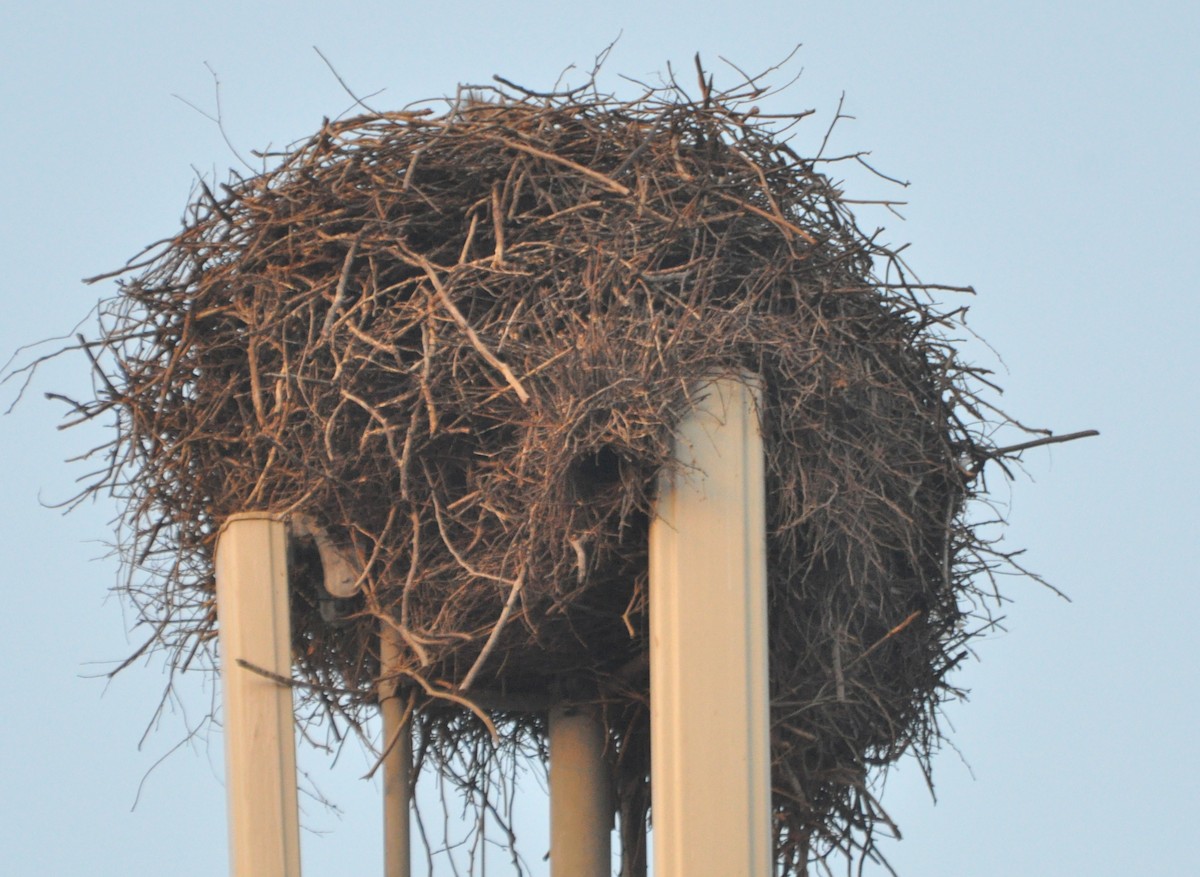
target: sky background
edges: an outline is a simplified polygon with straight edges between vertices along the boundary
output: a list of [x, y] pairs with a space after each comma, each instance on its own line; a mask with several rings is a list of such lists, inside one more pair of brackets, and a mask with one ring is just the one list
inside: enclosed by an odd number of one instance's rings
[[[883, 847], [901, 875], [1193, 874], [1200, 777], [1195, 544], [1200, 492], [1196, 275], [1199, 6], [1180, 2], [788, 2], [724, 3], [609, 0], [601, 4], [424, 2], [7, 3], [0, 26], [0, 360], [21, 344], [69, 332], [112, 287], [80, 284], [176, 230], [197, 172], [220, 179], [237, 160], [215, 124], [185, 102], [215, 114], [213, 70], [220, 76], [224, 131], [239, 152], [292, 143], [351, 106], [314, 44], [355, 91], [390, 109], [501, 75], [534, 88], [549, 88], [568, 65], [576, 83], [606, 44], [621, 35], [599, 79], [603, 88], [632, 91], [617, 74], [652, 80], [670, 62], [689, 84], [695, 51], [725, 84], [737, 78], [718, 56], [757, 72], [802, 46], [783, 76], [802, 74], [771, 108], [819, 111], [794, 133], [798, 152], [815, 150], [844, 92], [847, 120], [835, 130], [834, 149], [868, 151], [879, 170], [912, 183], [905, 191], [859, 175], [846, 179], [851, 198], [901, 197], [905, 219], [864, 211], [863, 226], [882, 225], [924, 280], [976, 287], [969, 324], [1002, 356], [971, 342], [967, 357], [997, 369], [1008, 411], [1027, 423], [1066, 432], [1095, 427], [1102, 437], [1026, 453], [1026, 471], [1012, 484], [990, 481], [1010, 520], [1006, 543], [1073, 601], [1023, 579], [1007, 581], [1006, 632], [991, 634], [953, 680], [972, 695], [946, 712], [954, 746], [935, 759], [936, 807], [912, 764], [893, 771], [882, 798], [905, 837]], [[119, 567], [106, 548], [114, 507], [90, 502], [67, 516], [50, 506], [68, 499], [90, 466], [62, 462], [107, 439], [100, 429], [55, 430], [63, 408], [42, 399], [43, 390], [86, 392], [86, 364], [76, 357], [46, 366], [21, 405], [0, 421], [3, 606], [0, 610], [0, 872], [45, 875], [214, 875], [226, 872], [223, 764], [218, 732], [179, 745], [212, 705], [212, 680], [194, 677], [155, 727], [149, 727], [167, 679], [158, 660], [135, 666], [108, 683], [103, 675], [139, 641], [113, 587]], [[304, 801], [306, 874], [380, 874], [378, 787], [362, 780], [367, 758], [348, 749], [336, 765], [309, 753], [302, 762], [319, 788], [344, 808], [340, 817]], [[543, 817], [532, 782], [525, 824], [534, 835]], [[543, 874], [536, 837], [526, 858]]]

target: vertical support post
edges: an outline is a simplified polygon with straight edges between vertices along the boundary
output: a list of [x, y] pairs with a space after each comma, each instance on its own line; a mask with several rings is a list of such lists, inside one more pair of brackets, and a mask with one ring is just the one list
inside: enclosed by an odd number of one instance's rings
[[291, 677], [291, 654], [285, 523], [263, 512], [231, 516], [218, 535], [215, 564], [223, 690], [231, 873], [234, 877], [301, 877], [292, 689], [241, 665], [239, 661], [284, 678]]
[[757, 410], [761, 393], [752, 379], [719, 378], [696, 387], [693, 409], [680, 420], [675, 449], [677, 468], [662, 475], [650, 530], [651, 732], [655, 877], [766, 877], [773, 873], [770, 785], [764, 457]]
[[608, 877], [611, 873], [611, 834], [614, 814], [609, 773], [605, 759], [606, 731], [598, 710], [592, 707], [564, 705], [553, 708], [549, 715], [549, 770], [551, 838], [550, 843], [550, 861], [551, 877]]
[[403, 702], [397, 695], [397, 686], [394, 674], [402, 646], [400, 634], [388, 624], [382, 624], [380, 638], [381, 679], [379, 686], [379, 697], [382, 720], [383, 745], [389, 748], [385, 751], [382, 765], [384, 798], [384, 877], [409, 877], [411, 866], [410, 835], [410, 802], [412, 795], [412, 741], [410, 717]]

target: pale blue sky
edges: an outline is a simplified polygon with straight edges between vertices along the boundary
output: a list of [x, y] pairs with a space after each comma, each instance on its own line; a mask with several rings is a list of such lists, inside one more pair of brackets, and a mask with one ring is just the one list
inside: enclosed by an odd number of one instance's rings
[[[590, 6], [512, 0], [505, 4], [383, 2], [182, 4], [47, 2], [6, 6], [0, 31], [0, 266], [0, 350], [69, 330], [110, 287], [84, 288], [78, 279], [113, 267], [176, 228], [196, 172], [221, 175], [236, 160], [214, 125], [173, 95], [212, 111], [213, 84], [206, 62], [220, 75], [226, 132], [240, 151], [290, 143], [347, 109], [349, 100], [311, 46], [318, 45], [353, 87], [384, 108], [453, 92], [457, 82], [487, 82], [493, 73], [545, 88], [572, 62], [585, 69], [603, 46], [622, 33], [600, 82], [621, 89], [618, 73], [647, 79], [670, 63], [686, 71], [696, 50], [722, 78], [721, 54], [746, 69], [764, 68], [803, 43], [790, 69], [804, 75], [774, 106], [819, 112], [795, 134], [801, 151], [818, 143], [843, 91], [852, 120], [837, 129], [837, 149], [869, 149], [878, 168], [913, 183], [903, 193], [857, 175], [847, 181], [854, 196], [902, 196], [907, 220], [867, 213], [863, 224], [881, 223], [924, 279], [977, 287], [970, 323], [1005, 359], [973, 344], [970, 356], [998, 367], [1011, 414], [1061, 431], [1100, 428], [1102, 438], [1027, 454], [1027, 474], [1010, 487], [993, 480], [1010, 515], [1009, 545], [1027, 547], [1026, 561], [1074, 599], [1070, 605], [1025, 580], [1009, 582], [1008, 632], [987, 639], [955, 679], [973, 698], [949, 711], [953, 739], [975, 774], [949, 749], [935, 763], [940, 803], [933, 808], [913, 768], [898, 770], [882, 799], [906, 835], [886, 848], [902, 875], [1194, 874], [1193, 815], [1200, 812], [1196, 636], [1200, 599], [1193, 559], [1198, 508], [1196, 292], [1199, 13], [1193, 3], [767, 2], [750, 5], [617, 0]], [[133, 668], [108, 685], [94, 677], [130, 649], [120, 602], [105, 598], [119, 571], [103, 545], [114, 509], [91, 503], [65, 518], [40, 504], [65, 499], [89, 466], [62, 464], [103, 437], [94, 431], [55, 432], [60, 409], [40, 398], [42, 389], [70, 390], [88, 379], [79, 361], [48, 367], [28, 400], [0, 423], [5, 473], [0, 563], [7, 580], [0, 620], [0, 788], [0, 870], [10, 874], [215, 875], [226, 870], [221, 748], [215, 735], [183, 747], [142, 779], [208, 709], [212, 686], [200, 678], [140, 745], [166, 679], [157, 663]], [[307, 804], [306, 874], [379, 873], [377, 789], [358, 780], [365, 758], [349, 750], [332, 770], [324, 758], [305, 758], [321, 789], [346, 807], [342, 820]]]

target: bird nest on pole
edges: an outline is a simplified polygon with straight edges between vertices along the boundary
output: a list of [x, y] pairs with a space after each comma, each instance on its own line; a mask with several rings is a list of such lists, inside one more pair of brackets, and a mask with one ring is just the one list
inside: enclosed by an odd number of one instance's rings
[[[563, 701], [599, 703], [609, 735], [623, 822], [642, 827], [648, 799], [647, 534], [657, 473], [671, 464], [674, 429], [699, 378], [734, 371], [761, 375], [767, 471], [773, 795], [780, 873], [797, 874], [832, 850], [873, 854], [872, 829], [893, 826], [870, 792], [872, 772], [909, 751], [924, 759], [939, 742], [938, 705], [955, 693], [947, 674], [965, 657], [973, 615], [984, 617], [995, 554], [967, 515], [983, 462], [1008, 456], [987, 438], [1007, 419], [977, 397], [987, 381], [958, 358], [945, 330], [954, 324], [891, 251], [860, 230], [820, 160], [800, 157], [751, 103], [763, 92], [752, 80], [721, 94], [704, 77], [694, 100], [675, 82], [625, 101], [588, 89], [541, 95], [512, 86], [461, 93], [448, 112], [402, 111], [326, 122], [309, 141], [268, 157], [269, 170], [213, 189], [201, 183], [179, 233], [121, 271], [119, 293], [101, 305], [98, 335], [81, 341], [98, 374], [96, 399], [76, 403], [82, 420], [115, 415], [116, 432], [90, 491], [114, 493], [124, 504], [122, 550], [131, 572], [125, 587], [173, 671], [211, 662], [217, 624], [212, 559], [219, 526], [232, 513], [262, 509], [303, 522], [292, 566], [294, 673], [301, 726], [337, 736], [366, 722], [376, 703], [381, 624], [405, 644], [393, 673], [413, 703], [419, 754], [469, 787], [485, 769], [479, 752], [544, 753], [545, 707]], [[319, 542], [356, 570], [355, 596], [335, 600], [320, 579]]]

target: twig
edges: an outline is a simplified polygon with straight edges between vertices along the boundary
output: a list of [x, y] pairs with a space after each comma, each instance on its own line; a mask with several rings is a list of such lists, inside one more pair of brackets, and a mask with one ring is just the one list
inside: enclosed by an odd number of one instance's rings
[[353, 689], [349, 689], [312, 683], [279, 674], [256, 665], [242, 658], [237, 658], [235, 664], [240, 667], [288, 688], [342, 695], [350, 695], [358, 693]]
[[[331, 62], [318, 47], [314, 45], [313, 49], [325, 64], [343, 89], [357, 105], [361, 107], [371, 114], [379, 116], [384, 115], [365, 103], [365, 98], [361, 98], [351, 89]], [[366, 96], [368, 99], [382, 93], [381, 89]]]
[[327, 313], [321, 329], [321, 336], [327, 336], [335, 321], [339, 309], [344, 298], [354, 259], [357, 252], [361, 235], [354, 238], [345, 257], [335, 295]]
[[499, 733], [494, 723], [488, 715], [475, 703], [470, 698], [448, 691], [436, 689], [420, 675], [412, 671], [401, 669], [398, 673], [415, 681], [429, 696], [458, 704], [468, 709], [485, 725], [494, 741], [499, 739]]
[[472, 666], [459, 686], [460, 690], [465, 691], [469, 689], [491, 653], [495, 647], [501, 632], [506, 625], [523, 587], [526, 573], [523, 569], [512, 585], [509, 594], [498, 618], [492, 629], [488, 638]]
[[881, 637], [851, 662], [846, 669], [849, 669], [868, 657], [888, 640], [897, 635], [907, 628], [924, 613], [920, 610], [915, 610], [898, 624]]
[[627, 196], [631, 194], [632, 190], [608, 176], [602, 173], [555, 154], [507, 137], [496, 138], [509, 147], [564, 166], [599, 182], [612, 191]]
[[713, 193], [725, 200], [736, 205], [740, 208], [760, 216], [788, 231], [798, 236], [810, 244], [815, 245], [819, 242], [813, 235], [782, 217], [765, 210], [727, 193], [718, 191]]
[[1088, 437], [1100, 436], [1099, 431], [1092, 429], [1061, 435], [1053, 435], [1008, 446], [988, 450], [979, 455], [985, 459], [994, 459], [1036, 447], [1052, 444], [1062, 443]]
[[481, 341], [462, 313], [453, 302], [432, 265], [424, 257], [410, 251], [411, 256], [423, 270], [433, 285], [442, 304], [467, 336], [471, 344], [482, 357], [502, 374], [509, 385], [515, 392], [522, 403], [529, 403], [530, 396], [514, 373]]
[[208, 62], [204, 62], [204, 66], [209, 72], [213, 80], [216, 109], [216, 115], [206, 112], [195, 104], [177, 94], [173, 95], [177, 99], [198, 112], [206, 118], [215, 123], [222, 138], [236, 159], [252, 173], [257, 173], [257, 169], [244, 159], [232, 142], [225, 128], [223, 114], [221, 98], [221, 85], [218, 75], [213, 67]]

